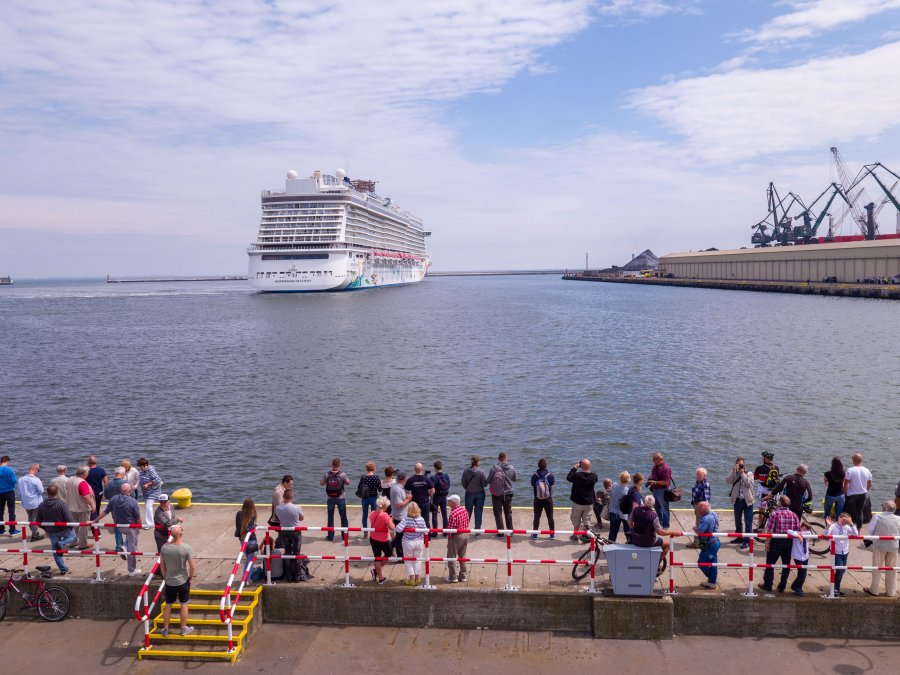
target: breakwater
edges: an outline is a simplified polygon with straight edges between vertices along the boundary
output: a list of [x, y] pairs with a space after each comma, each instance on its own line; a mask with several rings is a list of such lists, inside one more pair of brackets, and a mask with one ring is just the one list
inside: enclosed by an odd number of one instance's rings
[[105, 282], [109, 283], [161, 283], [184, 282], [205, 282], [228, 281], [247, 281], [249, 277], [236, 275], [230, 276], [190, 276], [182, 277], [178, 276], [166, 277], [130, 277], [114, 278], [108, 275]]
[[894, 285], [775, 281], [721, 280], [707, 280], [691, 279], [602, 277], [579, 273], [565, 273], [562, 278], [568, 281], [584, 281], [653, 286], [665, 286], [780, 293], [900, 300], [900, 286]]

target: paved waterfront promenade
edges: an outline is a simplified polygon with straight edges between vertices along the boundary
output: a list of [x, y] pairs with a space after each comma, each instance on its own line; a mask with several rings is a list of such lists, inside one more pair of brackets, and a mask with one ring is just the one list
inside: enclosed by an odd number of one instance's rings
[[[433, 670], [443, 675], [484, 672], [497, 675], [529, 673], [580, 673], [614, 671], [619, 673], [716, 675], [725, 671], [733, 675], [757, 675], [761, 658], [784, 672], [893, 675], [900, 657], [900, 643], [888, 641], [832, 639], [803, 639], [682, 636], [664, 642], [612, 640], [595, 640], [588, 636], [564, 633], [402, 628], [337, 628], [264, 623], [237, 664], [137, 661], [134, 651], [142, 636], [140, 624], [131, 620], [68, 620], [53, 626], [40, 621], [6, 619], [0, 626], [0, 644], [7, 646], [2, 657], [5, 671], [13, 673], [48, 673], [58, 671], [61, 663], [70, 663], [76, 649], [78, 668], [89, 672], [147, 674], [202, 672], [239, 674], [246, 673], [277, 673], [284, 675], [313, 673], [388, 672], [397, 675]], [[727, 668], [723, 668], [723, 655], [728, 655]]]
[[[196, 505], [178, 512], [185, 520], [185, 541], [193, 546], [198, 558], [196, 587], [224, 588], [240, 545], [234, 535], [234, 515], [239, 505]], [[513, 584], [521, 589], [571, 593], [587, 588], [588, 579], [576, 583], [571, 576], [571, 565], [515, 565], [513, 569]], [[719, 590], [705, 590], [698, 585], [706, 579], [699, 569], [675, 568], [675, 587], [679, 594], [736, 594], [748, 588], [748, 569], [719, 568]], [[552, 541], [545, 536], [535, 540], [519, 535], [512, 538], [513, 557], [517, 559], [573, 559], [586, 549], [586, 545], [570, 541], [563, 535]], [[441, 583], [447, 567], [441, 562], [432, 565], [432, 582], [441, 589], [502, 589], [507, 581], [505, 564], [474, 564], [467, 582], [453, 585]], [[505, 540], [491, 535], [471, 536], [467, 554], [471, 558], [506, 558]], [[338, 540], [328, 543], [323, 532], [303, 533], [302, 554], [344, 556], [344, 545]], [[310, 561], [309, 566], [314, 578], [309, 585], [343, 584], [344, 568], [342, 561]], [[101, 556], [102, 575], [110, 583], [136, 583], [127, 576], [126, 563], [115, 556]], [[869, 598], [862, 590], [870, 581], [870, 572], [848, 571], [841, 587], [850, 596]], [[72, 578], [90, 579], [95, 573], [95, 557], [91, 555], [72, 556], [68, 560]], [[816, 596], [828, 588], [827, 572], [811, 570], [805, 586], [806, 594]], [[746, 553], [723, 539], [718, 562], [749, 562]], [[351, 578], [355, 585], [373, 585], [370, 574], [371, 563], [351, 562]], [[849, 565], [870, 565], [872, 555], [860, 541], [852, 541]], [[325, 507], [304, 505], [305, 526], [324, 526], [326, 521]], [[350, 556], [372, 556], [370, 546], [360, 533], [350, 533]], [[389, 580], [385, 587], [401, 587], [405, 574], [403, 564], [389, 564], [384, 568]], [[694, 520], [692, 511], [674, 510], [672, 529], [690, 530]], [[676, 539], [676, 561], [697, 562], [697, 551], [683, 549], [688, 539]], [[531, 527], [531, 508], [514, 510], [515, 527]], [[0, 567], [21, 567], [22, 554], [0, 554]], [[156, 552], [150, 531], [142, 531], [138, 550], [145, 552]], [[446, 539], [437, 536], [431, 542], [431, 556], [446, 556]], [[557, 528], [571, 528], [566, 507], [556, 509]], [[21, 538], [0, 535], [0, 548], [21, 547]], [[347, 508], [351, 526], [360, 526], [361, 510], [351, 505]], [[114, 549], [112, 531], [105, 530], [100, 543], [103, 549]], [[54, 564], [49, 556], [30, 555], [29, 565]], [[733, 526], [730, 512], [719, 511], [723, 529]], [[829, 564], [832, 557], [812, 555], [810, 565]], [[139, 567], [148, 573], [154, 558], [140, 558]], [[608, 578], [598, 565], [597, 576], [600, 587], [605, 587]], [[668, 587], [668, 572], [656, 582], [660, 592]], [[754, 562], [764, 563], [763, 547], [758, 545]], [[268, 504], [260, 507], [260, 518], [263, 522], [268, 515]], [[493, 527], [493, 519], [486, 510], [485, 527]], [[46, 539], [29, 546], [35, 548], [49, 545]], [[761, 581], [762, 569], [756, 569], [754, 578]]]

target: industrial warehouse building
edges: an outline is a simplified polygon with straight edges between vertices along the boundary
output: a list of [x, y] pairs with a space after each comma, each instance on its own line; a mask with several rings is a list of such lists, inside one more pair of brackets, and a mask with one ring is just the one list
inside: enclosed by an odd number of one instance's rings
[[900, 276], [900, 238], [891, 238], [837, 243], [729, 250], [717, 250], [663, 255], [659, 260], [659, 273], [685, 279], [775, 281], [822, 281], [833, 277], [839, 282], [855, 282], [859, 280]]

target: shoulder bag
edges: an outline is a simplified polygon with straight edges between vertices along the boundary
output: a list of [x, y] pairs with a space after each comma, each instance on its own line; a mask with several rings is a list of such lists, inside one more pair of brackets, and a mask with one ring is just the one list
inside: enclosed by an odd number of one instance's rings
[[664, 493], [664, 498], [666, 502], [674, 502], [681, 501], [682, 497], [682, 490], [676, 486], [674, 479], [672, 479], [671, 482], [673, 487], [671, 489], [667, 488]]

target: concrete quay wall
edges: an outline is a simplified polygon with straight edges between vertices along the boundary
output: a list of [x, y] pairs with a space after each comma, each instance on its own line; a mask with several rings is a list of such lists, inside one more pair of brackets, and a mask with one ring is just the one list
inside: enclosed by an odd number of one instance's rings
[[674, 286], [683, 287], [780, 293], [802, 294], [900, 300], [900, 286], [892, 285], [772, 281], [711, 280], [695, 279], [645, 278], [617, 278], [584, 276], [580, 274], [568, 274], [562, 277], [566, 280], [630, 284], [637, 285]]
[[[348, 588], [298, 584], [279, 584], [262, 590], [261, 621], [268, 623], [290, 623], [320, 626], [361, 626], [546, 631], [589, 634], [602, 639], [639, 639], [668, 640], [676, 635], [887, 639], [900, 639], [900, 602], [886, 598], [825, 600], [817, 597], [798, 598], [781, 596], [752, 599], [736, 595], [682, 595], [642, 598], [617, 597], [579, 593], [567, 594], [535, 591], [394, 589], [379, 587]], [[68, 589], [72, 602], [70, 616], [86, 618], [131, 618], [140, 584], [132, 581], [94, 584], [87, 581], [63, 579], [53, 582]]]

